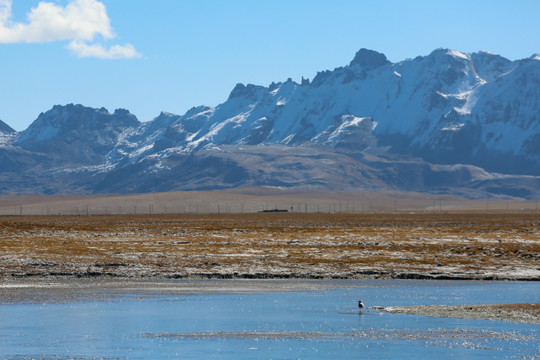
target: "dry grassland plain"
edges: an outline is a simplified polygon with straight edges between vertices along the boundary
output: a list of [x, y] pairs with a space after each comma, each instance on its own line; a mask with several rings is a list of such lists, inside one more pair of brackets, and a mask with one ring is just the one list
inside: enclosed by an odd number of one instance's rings
[[398, 279], [485, 279], [540, 280], [540, 213], [485, 213], [472, 212], [448, 214], [316, 214], [285, 213], [150, 215], [65, 216], [0, 216], [0, 278], [64, 276], [69, 277], [104, 277], [169, 279], [180, 278], [246, 278], [365, 279], [369, 278]]

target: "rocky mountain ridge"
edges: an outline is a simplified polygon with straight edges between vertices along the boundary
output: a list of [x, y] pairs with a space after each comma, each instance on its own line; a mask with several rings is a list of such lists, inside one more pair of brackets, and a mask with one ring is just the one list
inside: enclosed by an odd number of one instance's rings
[[540, 191], [540, 57], [512, 61], [485, 51], [469, 54], [439, 48], [428, 55], [391, 64], [383, 54], [362, 48], [348, 65], [317, 74], [312, 81], [303, 78], [300, 84], [290, 80], [265, 86], [237, 84], [225, 102], [215, 107], [201, 106], [192, 108], [184, 115], [162, 113], [151, 121], [142, 123], [127, 110], [119, 109], [111, 114], [105, 109], [93, 109], [78, 105], [57, 106], [39, 116], [29, 128], [19, 133], [5, 131], [0, 146], [0, 177], [15, 179], [2, 182], [0, 192], [9, 193], [33, 192], [137, 192], [224, 188], [246, 186], [276, 186], [349, 190], [378, 189], [456, 193], [471, 197], [488, 196], [537, 197]]
[[16, 131], [13, 129], [8, 125], [1, 120], [0, 121], [0, 134], [8, 134], [13, 133]]

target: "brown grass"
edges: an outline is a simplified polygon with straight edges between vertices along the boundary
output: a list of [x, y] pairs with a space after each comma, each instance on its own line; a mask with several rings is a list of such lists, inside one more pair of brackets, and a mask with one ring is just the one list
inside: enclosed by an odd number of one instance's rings
[[0, 217], [0, 276], [48, 275], [53, 274], [83, 276], [92, 275], [172, 277], [381, 277], [538, 279], [540, 272], [540, 215], [536, 214], [470, 214], [265, 214], [84, 216]]

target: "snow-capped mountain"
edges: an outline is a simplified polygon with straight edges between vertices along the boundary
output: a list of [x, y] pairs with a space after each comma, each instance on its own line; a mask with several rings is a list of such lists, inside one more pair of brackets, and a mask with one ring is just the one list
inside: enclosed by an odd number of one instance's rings
[[474, 191], [530, 197], [538, 195], [540, 170], [540, 55], [514, 62], [485, 51], [469, 54], [440, 48], [427, 55], [391, 64], [384, 54], [362, 48], [348, 65], [329, 71], [319, 72], [312, 81], [304, 79], [299, 83], [289, 80], [264, 86], [237, 84], [225, 102], [215, 107], [194, 107], [183, 115], [163, 113], [151, 121], [142, 123], [126, 110], [116, 110], [112, 115], [106, 109], [90, 109], [79, 105], [57, 106], [40, 116], [26, 131], [10, 136], [0, 147], [0, 165], [9, 160], [11, 170], [20, 161], [22, 170], [33, 171], [44, 163], [59, 176], [68, 174], [77, 191], [100, 192], [162, 191], [180, 189], [219, 188], [252, 185], [270, 185], [348, 189], [385, 188], [420, 191], [457, 192], [473, 196]]
[[[511, 62], [497, 55], [486, 52], [466, 54], [451, 50], [439, 49], [427, 56], [392, 64], [381, 54], [362, 48], [348, 66], [318, 73], [311, 83], [307, 81], [298, 84], [290, 80], [267, 87], [237, 84], [226, 102], [214, 108], [203, 107], [191, 110], [183, 116], [175, 119], [159, 138], [157, 151], [172, 147], [188, 151], [197, 150], [209, 145], [276, 143], [294, 145], [312, 142], [330, 146], [362, 150], [377, 143], [381, 146], [390, 146], [393, 152], [417, 155], [433, 162], [475, 164], [493, 171], [540, 174], [540, 154], [536, 135], [540, 133], [540, 62], [534, 58]], [[514, 161], [501, 163], [500, 157]]]
[[25, 150], [38, 153], [49, 154], [58, 159], [58, 165], [62, 166], [69, 165], [97, 165], [102, 164], [107, 160], [107, 156], [117, 145], [120, 140], [120, 136], [125, 132], [139, 127], [140, 123], [134, 115], [123, 109], [118, 109], [111, 115], [105, 108], [95, 109], [71, 104], [66, 106], [54, 106], [51, 110], [41, 114], [28, 128], [20, 133], [15, 142], [16, 145]]

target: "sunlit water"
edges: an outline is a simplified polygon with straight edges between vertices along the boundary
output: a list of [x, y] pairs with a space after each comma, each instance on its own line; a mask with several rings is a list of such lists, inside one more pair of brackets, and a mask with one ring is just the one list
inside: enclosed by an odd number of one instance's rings
[[383, 313], [369, 309], [360, 314], [355, 304], [361, 299], [368, 306], [395, 306], [404, 305], [514, 303], [539, 302], [540, 286], [537, 282], [372, 281], [334, 282], [340, 287], [328, 290], [247, 294], [155, 295], [126, 294], [113, 296], [106, 301], [36, 304], [0, 304], [0, 359], [288, 359], [343, 359], [494, 358], [534, 358], [540, 355], [539, 326], [498, 321], [453, 319]]

